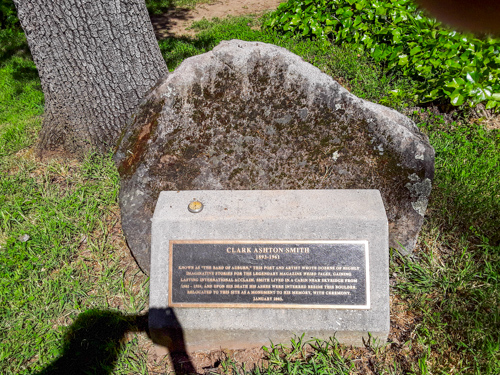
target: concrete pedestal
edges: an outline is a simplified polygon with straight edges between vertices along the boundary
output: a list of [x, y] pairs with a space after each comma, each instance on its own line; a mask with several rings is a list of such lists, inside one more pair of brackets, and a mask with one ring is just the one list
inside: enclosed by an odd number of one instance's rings
[[[167, 347], [171, 350], [236, 349], [266, 345], [270, 343], [288, 343], [291, 337], [305, 333], [305, 338], [327, 338], [334, 336], [342, 343], [360, 346], [370, 333], [374, 339], [386, 342], [389, 330], [388, 239], [388, 224], [380, 193], [376, 190], [274, 190], [270, 191], [195, 191], [161, 192], [152, 222], [151, 272], [150, 277], [150, 311], [149, 320], [151, 336], [156, 343]], [[368, 304], [353, 307], [305, 306], [258, 306], [241, 304], [212, 306], [206, 303], [199, 305], [168, 302], [172, 287], [170, 264], [172, 260], [172, 243], [185, 240], [208, 242], [212, 241], [224, 243], [262, 241], [268, 243], [294, 241], [301, 243], [328, 241], [350, 241], [367, 244], [367, 270]], [[187, 206], [194, 201], [203, 203], [200, 212], [191, 212]], [[195, 211], [200, 209], [192, 205]]]

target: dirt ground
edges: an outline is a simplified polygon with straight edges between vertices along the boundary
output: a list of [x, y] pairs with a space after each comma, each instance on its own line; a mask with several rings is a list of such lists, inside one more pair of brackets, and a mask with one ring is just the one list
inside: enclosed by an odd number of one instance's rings
[[276, 9], [283, 0], [213, 0], [208, 3], [202, 4], [198, 4], [194, 9], [184, 8], [174, 8], [162, 15], [158, 16], [153, 16], [151, 20], [156, 34], [157, 38], [162, 38], [176, 36], [187, 35], [194, 36], [194, 30], [186, 30], [194, 21], [198, 21], [204, 18], [210, 20], [215, 17], [220, 18], [224, 18], [229, 15], [238, 16], [250, 14], [254, 14], [258, 15], [270, 10]]

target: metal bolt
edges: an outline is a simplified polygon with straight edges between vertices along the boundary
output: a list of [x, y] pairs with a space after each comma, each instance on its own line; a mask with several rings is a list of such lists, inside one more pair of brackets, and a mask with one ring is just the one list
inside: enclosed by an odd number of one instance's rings
[[188, 208], [189, 212], [193, 213], [197, 213], [202, 211], [203, 207], [203, 204], [199, 201], [195, 200], [190, 203], [189, 202]]

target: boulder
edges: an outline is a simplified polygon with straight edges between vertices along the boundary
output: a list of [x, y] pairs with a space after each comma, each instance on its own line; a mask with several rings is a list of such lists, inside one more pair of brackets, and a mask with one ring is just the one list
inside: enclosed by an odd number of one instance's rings
[[132, 252], [142, 269], [149, 271], [151, 219], [159, 193], [164, 190], [233, 189], [380, 189], [390, 225], [390, 245], [407, 254], [413, 250], [424, 218], [434, 172], [434, 151], [427, 139], [411, 120], [396, 111], [361, 99], [351, 94], [330, 77], [285, 49], [270, 44], [233, 40], [221, 43], [210, 52], [187, 59], [172, 73], [152, 90], [141, 104], [136, 116], [123, 133], [116, 155], [121, 180], [120, 201], [123, 229]]

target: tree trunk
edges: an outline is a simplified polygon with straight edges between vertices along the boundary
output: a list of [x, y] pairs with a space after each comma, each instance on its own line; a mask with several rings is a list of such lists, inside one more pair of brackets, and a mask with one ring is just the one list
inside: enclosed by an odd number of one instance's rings
[[18, 11], [18, 16], [26, 35], [33, 58], [38, 69], [45, 98], [45, 114], [39, 141], [40, 151], [61, 151], [80, 154], [93, 147], [103, 152], [115, 146], [121, 131], [143, 97], [158, 80], [168, 74], [167, 66], [162, 57], [147, 12], [144, 0], [14, 0]]

